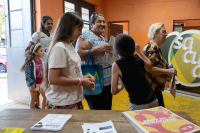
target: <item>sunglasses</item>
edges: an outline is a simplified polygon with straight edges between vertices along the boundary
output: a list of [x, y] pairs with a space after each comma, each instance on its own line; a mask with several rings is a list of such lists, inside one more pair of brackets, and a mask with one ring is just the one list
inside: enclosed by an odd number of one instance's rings
[[93, 13], [92, 13], [91, 17], [94, 17], [98, 15], [99, 14], [95, 12]]

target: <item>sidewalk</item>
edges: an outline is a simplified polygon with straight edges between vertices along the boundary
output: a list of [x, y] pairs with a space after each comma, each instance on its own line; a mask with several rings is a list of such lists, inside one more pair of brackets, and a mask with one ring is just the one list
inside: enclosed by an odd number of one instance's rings
[[5, 109], [10, 108], [18, 108], [25, 109], [29, 109], [29, 105], [18, 102], [11, 100], [8, 99], [8, 95], [7, 82], [7, 73], [3, 73], [5, 74], [0, 74], [0, 112]]

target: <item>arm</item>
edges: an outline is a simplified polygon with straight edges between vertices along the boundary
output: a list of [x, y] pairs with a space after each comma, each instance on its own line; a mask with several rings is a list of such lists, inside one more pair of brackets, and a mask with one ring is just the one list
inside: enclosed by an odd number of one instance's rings
[[117, 64], [114, 62], [112, 66], [112, 72], [111, 87], [111, 93], [114, 95], [118, 94], [123, 88], [119, 88], [117, 87], [118, 83], [118, 80], [119, 76], [122, 77], [122, 74]]
[[29, 48], [34, 45], [31, 43], [29, 43], [25, 50], [25, 52], [31, 49]]
[[[80, 57], [82, 61], [88, 60], [87, 59], [88, 51], [91, 47], [91, 46], [90, 42], [86, 41], [85, 39], [80, 37], [77, 41], [76, 46], [76, 50]], [[91, 57], [98, 54], [102, 52], [107, 52], [111, 50], [112, 46], [110, 46], [105, 43], [106, 44], [103, 44], [95, 48], [91, 49], [90, 57]]]
[[38, 32], [34, 32], [36, 33], [33, 33], [32, 37], [27, 47], [26, 46], [25, 52], [29, 50], [30, 50], [31, 46], [35, 45], [38, 41]]
[[[146, 71], [154, 75], [167, 74], [173, 74], [177, 75], [177, 70], [176, 72], [175, 68], [168, 69], [162, 68], [156, 67], [158, 66], [154, 66], [148, 69], [146, 69]], [[151, 58], [151, 56], [147, 57], [143, 54], [150, 62], [149, 58]], [[146, 44], [145, 48], [147, 46]], [[141, 52], [144, 53], [144, 52], [145, 51]], [[152, 53], [151, 55], [153, 55]], [[142, 55], [141, 57], [143, 57]]]
[[153, 69], [148, 69], [147, 72], [148, 72], [155, 75], [164, 74], [173, 74], [177, 75], [177, 72], [175, 68], [167, 69], [156, 67], [151, 68]]
[[135, 47], [135, 49], [137, 52], [141, 57], [140, 57], [144, 62], [144, 68], [147, 70], [152, 69], [153, 66], [151, 61], [149, 61], [151, 60], [147, 58], [143, 53], [140, 48], [140, 45], [136, 44]]
[[27, 65], [25, 71], [26, 83], [29, 89], [29, 91], [37, 91], [35, 87], [35, 84], [33, 79], [31, 79], [32, 75], [32, 72], [31, 72], [33, 68], [32, 69], [33, 64], [31, 63]]
[[[79, 83], [79, 79], [74, 79], [62, 76], [60, 76], [62, 71], [62, 68], [50, 68], [48, 76], [49, 83], [52, 85], [67, 86], [77, 86]], [[85, 76], [82, 80], [82, 86], [85, 88], [90, 89], [88, 88], [92, 88], [94, 87], [94, 83], [90, 78], [86, 77]]]

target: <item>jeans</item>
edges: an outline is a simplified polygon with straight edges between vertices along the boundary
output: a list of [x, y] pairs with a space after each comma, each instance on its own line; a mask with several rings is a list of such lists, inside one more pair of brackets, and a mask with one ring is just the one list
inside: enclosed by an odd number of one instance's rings
[[158, 91], [160, 92], [155, 92], [156, 98], [157, 96], [159, 106], [161, 106], [165, 107], [163, 98], [162, 91]]

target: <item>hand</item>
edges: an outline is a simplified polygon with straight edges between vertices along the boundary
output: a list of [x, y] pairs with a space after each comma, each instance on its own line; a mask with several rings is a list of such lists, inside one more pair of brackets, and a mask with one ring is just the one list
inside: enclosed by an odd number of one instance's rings
[[91, 82], [95, 82], [95, 78], [90, 74], [87, 75], [82, 78], [89, 78]]
[[135, 51], [139, 53], [141, 52], [141, 48], [139, 44], [135, 44]]
[[170, 68], [172, 69], [169, 69], [171, 74], [175, 74], [173, 75], [177, 76], [177, 70], [174, 68]]
[[99, 46], [99, 47], [102, 53], [103, 52], [108, 52], [112, 50], [112, 45], [107, 45], [109, 44], [105, 43]]
[[36, 90], [35, 85], [30, 86], [32, 87], [28, 87], [29, 89], [29, 91], [37, 91], [37, 88]]
[[82, 86], [87, 89], [94, 88], [95, 84], [96, 83], [92, 82], [90, 78], [85, 78], [83, 79], [82, 80]]

